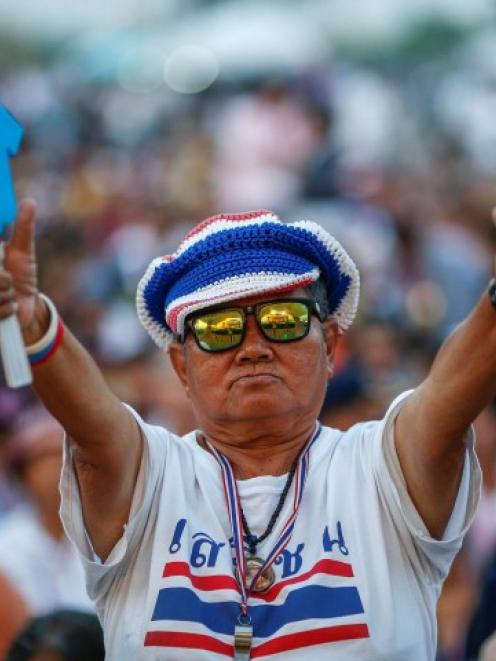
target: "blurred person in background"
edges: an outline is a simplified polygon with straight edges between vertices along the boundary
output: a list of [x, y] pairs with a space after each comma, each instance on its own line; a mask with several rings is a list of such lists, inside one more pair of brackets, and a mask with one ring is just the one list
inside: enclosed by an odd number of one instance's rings
[[362, 322], [350, 335], [350, 348], [354, 363], [359, 370], [368, 389], [374, 392], [377, 399], [383, 402], [383, 407], [387, 406], [388, 402], [399, 393], [422, 381], [428, 372], [429, 360], [430, 356], [426, 355], [425, 350], [421, 351], [413, 346], [413, 339], [395, 323], [377, 318], [364, 318]]
[[195, 425], [195, 418], [191, 403], [184, 391], [178, 378], [166, 356], [158, 355], [154, 354], [137, 355], [133, 360], [112, 362], [100, 359], [99, 364], [106, 381], [116, 396], [130, 405], [141, 415], [154, 424], [163, 426], [179, 435], [187, 434]]
[[24, 413], [15, 431], [7, 442], [4, 453], [9, 475], [18, 485], [21, 499], [0, 522], [0, 572], [2, 592], [0, 601], [6, 614], [15, 612], [23, 614], [16, 617], [17, 626], [31, 616], [43, 614], [62, 606], [71, 607], [93, 611], [93, 607], [86, 593], [84, 575], [74, 547], [65, 536], [59, 514], [60, 500], [59, 483], [62, 460], [63, 430], [53, 417], [39, 406]]
[[465, 628], [470, 624], [466, 645], [466, 659], [477, 659], [480, 653], [482, 659], [490, 660], [496, 657], [494, 640], [486, 645], [485, 641], [496, 632], [496, 408], [494, 399], [481, 413], [475, 422], [478, 455], [480, 459], [483, 475], [481, 502], [474, 520], [474, 524], [467, 539], [467, 552], [472, 569], [472, 584], [479, 588], [479, 595], [473, 595], [471, 621], [465, 623]]
[[6, 576], [2, 575], [0, 571], [0, 598], [1, 602], [0, 611], [0, 658], [4, 659], [6, 653], [12, 642], [30, 617], [25, 601]]
[[290, 84], [282, 80], [261, 82], [254, 91], [235, 96], [227, 101], [216, 118], [213, 133], [216, 147], [214, 179], [217, 204], [227, 211], [251, 207], [261, 199], [269, 207], [283, 208], [296, 198], [301, 186], [300, 173], [318, 143], [319, 136], [309, 115], [291, 92]]
[[326, 394], [319, 418], [324, 425], [342, 430], [347, 430], [355, 424], [367, 420], [380, 419], [385, 413], [385, 403], [368, 384], [360, 367], [353, 363], [347, 365], [333, 376], [327, 385]]
[[268, 211], [210, 218], [189, 235], [173, 255], [153, 260], [138, 289], [138, 310], [141, 321], [159, 346], [167, 346], [174, 367], [193, 404], [200, 429], [182, 438], [142, 421], [109, 391], [94, 362], [61, 321], [53, 304], [37, 290], [34, 250], [34, 205], [24, 202], [7, 252], [6, 267], [0, 278], [3, 317], [17, 311], [33, 366], [36, 393], [65, 426], [68, 436], [62, 482], [62, 512], [69, 534], [77, 545], [86, 570], [89, 589], [104, 623], [109, 659], [169, 658], [174, 647], [183, 659], [249, 658], [252, 643], [257, 656], [303, 659], [311, 658], [386, 658], [417, 661], [434, 657], [436, 644], [435, 606], [444, 578], [473, 517], [478, 498], [480, 474], [469, 426], [496, 387], [492, 358], [496, 302], [487, 293], [438, 354], [427, 378], [413, 391], [396, 398], [383, 420], [360, 424], [345, 433], [315, 425], [333, 365], [338, 336], [352, 323], [358, 304], [358, 273], [348, 254], [319, 226], [311, 222], [284, 224]]
[[6, 451], [6, 445], [11, 437], [16, 422], [26, 409], [33, 405], [33, 399], [28, 389], [22, 389], [12, 390], [0, 385], [0, 524], [2, 519], [18, 501], [19, 497], [18, 491], [13, 484], [7, 471], [6, 459], [5, 455]]
[[477, 440], [477, 452], [482, 470], [483, 479], [481, 497], [481, 501], [475, 517], [474, 522], [467, 539], [467, 545], [471, 563], [477, 576], [481, 575], [488, 565], [496, 548], [496, 401], [493, 400], [481, 413], [474, 423]]
[[[496, 624], [496, 553], [495, 551], [482, 577], [482, 583], [479, 598], [470, 624], [466, 641], [465, 658], [470, 661], [474, 661], [479, 659], [479, 653], [484, 661], [491, 661], [496, 657], [490, 655], [490, 650], [494, 651], [495, 646]], [[484, 655], [480, 653], [483, 647], [486, 647]]]
[[466, 661], [465, 650], [467, 632], [473, 612], [479, 586], [478, 579], [471, 565], [466, 542], [455, 559], [444, 584], [442, 593], [438, 604], [437, 613], [439, 637], [436, 661]]
[[105, 655], [103, 633], [96, 615], [68, 609], [59, 609], [48, 614], [31, 619], [12, 644], [5, 657], [5, 661], [104, 661]]

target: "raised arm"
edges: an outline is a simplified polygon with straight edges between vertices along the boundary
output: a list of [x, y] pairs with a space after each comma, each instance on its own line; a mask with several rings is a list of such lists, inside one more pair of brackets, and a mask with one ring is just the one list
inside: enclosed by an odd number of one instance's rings
[[471, 314], [443, 344], [426, 379], [415, 391], [401, 410], [396, 423], [395, 435], [397, 452], [410, 495], [431, 534], [437, 538], [441, 538], [449, 519], [456, 497], [463, 465], [465, 447], [464, 440], [469, 426], [496, 393], [496, 310], [485, 292]]
[[[64, 427], [71, 441], [82, 500], [85, 522], [95, 550], [101, 558], [105, 558], [121, 535], [129, 514], [131, 500], [141, 457], [141, 436], [135, 419], [109, 389], [93, 359], [66, 327], [61, 344], [49, 359], [33, 366], [34, 389], [47, 408]], [[26, 200], [21, 206], [12, 238], [6, 248], [5, 270], [0, 272], [0, 319], [17, 312], [26, 345], [34, 344], [46, 333], [50, 322], [50, 312], [45, 302], [39, 295], [37, 288], [34, 236], [35, 204]]]

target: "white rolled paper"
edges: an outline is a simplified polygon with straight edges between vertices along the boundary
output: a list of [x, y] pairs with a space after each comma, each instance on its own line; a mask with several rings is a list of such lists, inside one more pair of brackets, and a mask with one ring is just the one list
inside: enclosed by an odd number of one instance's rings
[[[5, 376], [7, 385], [12, 388], [17, 388], [29, 385], [32, 381], [32, 375], [17, 317], [14, 313], [13, 315], [0, 321], [0, 351], [4, 368]], [[0, 240], [0, 268], [3, 268], [4, 250], [4, 243]]]
[[0, 321], [0, 349], [7, 385], [12, 388], [17, 388], [28, 385], [32, 382], [32, 376], [30, 366], [28, 361], [22, 336], [18, 321], [16, 315], [13, 315]]

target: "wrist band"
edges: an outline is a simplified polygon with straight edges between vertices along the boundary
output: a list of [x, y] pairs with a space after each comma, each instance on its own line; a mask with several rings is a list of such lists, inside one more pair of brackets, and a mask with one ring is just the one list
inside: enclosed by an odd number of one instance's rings
[[495, 308], [496, 310], [496, 279], [492, 278], [489, 284], [488, 291], [489, 298], [494, 309]]
[[48, 329], [44, 335], [35, 343], [26, 347], [26, 351], [30, 365], [37, 365], [45, 361], [51, 357], [60, 344], [62, 340], [64, 332], [64, 326], [52, 301], [45, 294], [39, 294], [48, 307], [50, 317], [50, 321]]

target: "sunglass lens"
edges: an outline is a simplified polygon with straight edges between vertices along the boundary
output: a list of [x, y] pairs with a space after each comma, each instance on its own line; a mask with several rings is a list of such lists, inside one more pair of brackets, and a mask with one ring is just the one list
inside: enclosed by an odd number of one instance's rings
[[243, 331], [244, 323], [243, 314], [238, 310], [221, 310], [196, 317], [192, 321], [191, 327], [201, 348], [207, 351], [213, 352], [220, 351], [238, 346], [241, 342], [243, 338]]
[[260, 306], [258, 312], [259, 323], [262, 330], [269, 339], [282, 342], [295, 340], [304, 337], [308, 331], [310, 316], [309, 309], [304, 303], [295, 301], [288, 301], [284, 302], [274, 302], [265, 304]]

